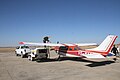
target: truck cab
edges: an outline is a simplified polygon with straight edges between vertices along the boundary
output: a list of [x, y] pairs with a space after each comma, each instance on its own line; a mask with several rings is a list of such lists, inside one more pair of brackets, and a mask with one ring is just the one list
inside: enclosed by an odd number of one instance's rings
[[16, 47], [15, 53], [17, 57], [19, 54], [22, 58], [26, 56], [28, 56], [28, 55], [31, 51], [29, 47], [25, 45], [21, 45], [21, 46]]

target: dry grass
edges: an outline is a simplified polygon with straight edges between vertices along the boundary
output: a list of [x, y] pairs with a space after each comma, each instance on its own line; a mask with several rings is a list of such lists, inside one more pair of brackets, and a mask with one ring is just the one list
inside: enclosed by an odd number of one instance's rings
[[4, 53], [9, 52], [14, 52], [15, 50], [15, 48], [11, 47], [9, 47], [5, 48], [7, 47], [4, 47], [0, 48], [0, 53], [6, 52]]

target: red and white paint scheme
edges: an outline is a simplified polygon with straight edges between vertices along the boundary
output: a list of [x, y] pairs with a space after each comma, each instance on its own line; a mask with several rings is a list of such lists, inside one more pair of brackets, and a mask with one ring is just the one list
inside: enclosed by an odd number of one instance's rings
[[[36, 45], [41, 46], [55, 46], [53, 47], [57, 46], [57, 48], [61, 46], [63, 46], [67, 47], [67, 50], [64, 54], [64, 56], [74, 57], [78, 57], [91, 58], [105, 58], [111, 50], [112, 46], [113, 46], [115, 41], [118, 36], [112, 35], [108, 35], [106, 38], [98, 47], [90, 49], [84, 49], [86, 50], [80, 49], [80, 47], [79, 48], [77, 44], [60, 44], [46, 43], [38, 43], [24, 42], [20, 42], [19, 44]], [[83, 46], [87, 46], [90, 44], [87, 44]], [[78, 45], [80, 46], [80, 44]]]

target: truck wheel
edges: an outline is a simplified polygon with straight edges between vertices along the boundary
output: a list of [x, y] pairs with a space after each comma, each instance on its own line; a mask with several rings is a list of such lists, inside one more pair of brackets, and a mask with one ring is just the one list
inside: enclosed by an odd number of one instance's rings
[[31, 57], [31, 61], [34, 61], [36, 59], [33, 57]]
[[24, 58], [23, 52], [21, 52], [21, 58]]
[[34, 58], [33, 57], [29, 58], [32, 60], [30, 61], [34, 61]]
[[18, 56], [17, 52], [15, 50], [15, 55]]
[[28, 58], [28, 60], [33, 61], [34, 61], [34, 58], [29, 55]]
[[31, 60], [31, 56], [29, 54], [28, 59], [29, 60]]

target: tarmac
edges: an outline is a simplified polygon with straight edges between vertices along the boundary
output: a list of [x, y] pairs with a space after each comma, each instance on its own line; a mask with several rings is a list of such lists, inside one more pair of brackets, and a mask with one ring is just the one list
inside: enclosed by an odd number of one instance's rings
[[118, 58], [119, 59], [115, 62], [111, 59], [105, 58], [107, 59], [89, 59], [71, 58], [67, 58], [67, 57], [62, 59], [62, 61], [58, 61], [55, 59], [57, 56], [53, 51], [51, 55], [52, 58], [44, 61], [30, 61], [26, 58], [22, 58], [19, 56], [20, 57], [15, 56], [14, 52], [9, 52], [11, 53], [0, 53], [0, 80], [120, 80], [120, 59]]

